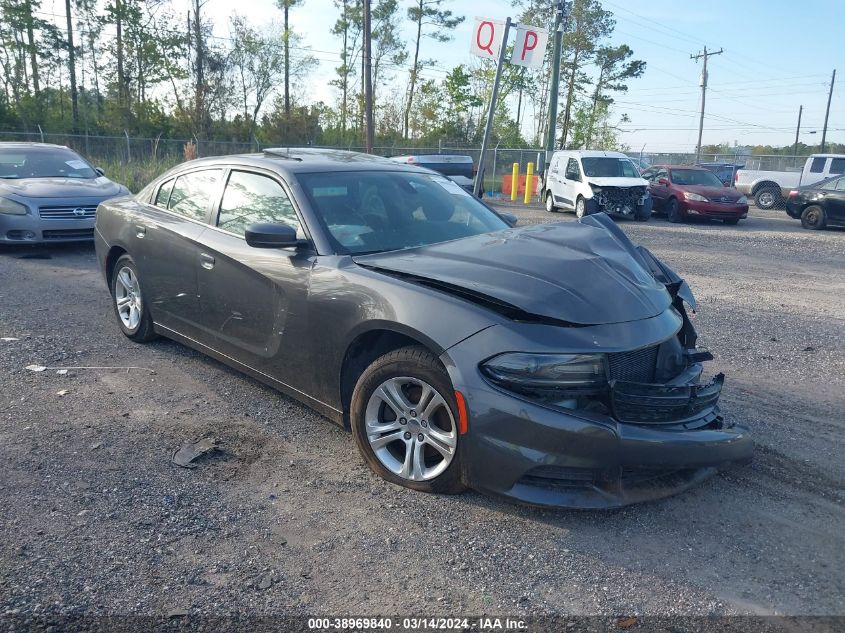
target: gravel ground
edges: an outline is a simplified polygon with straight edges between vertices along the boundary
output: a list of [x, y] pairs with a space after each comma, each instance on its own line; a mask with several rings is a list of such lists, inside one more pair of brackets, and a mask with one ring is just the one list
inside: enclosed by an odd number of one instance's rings
[[[447, 498], [411, 492], [383, 482], [366, 470], [347, 433], [279, 393], [180, 345], [163, 340], [141, 347], [122, 338], [90, 246], [0, 250], [0, 337], [19, 339], [0, 343], [0, 613], [26, 615], [323, 614], [600, 614], [604, 615], [845, 614], [845, 464], [842, 459], [845, 418], [845, 231], [809, 232], [783, 214], [755, 212], [737, 227], [714, 224], [671, 225], [658, 217], [647, 223], [619, 222], [631, 238], [653, 250], [690, 282], [700, 302], [697, 323], [702, 343], [716, 355], [708, 370], [728, 374], [723, 400], [725, 414], [751, 427], [758, 447], [755, 461], [674, 498], [615, 511], [542, 511], [516, 506], [473, 493]], [[173, 466], [170, 455], [186, 441], [209, 435], [219, 438], [221, 450], [200, 460], [193, 471]], [[525, 223], [573, 220], [537, 209], [509, 206]], [[72, 369], [60, 376], [52, 367], [142, 367], [146, 369]], [[29, 364], [48, 366], [42, 373], [25, 370]]]

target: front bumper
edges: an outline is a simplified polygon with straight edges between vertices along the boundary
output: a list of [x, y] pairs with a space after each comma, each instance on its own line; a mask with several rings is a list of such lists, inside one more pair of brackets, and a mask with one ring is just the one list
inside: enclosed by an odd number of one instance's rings
[[60, 223], [43, 220], [41, 218], [28, 215], [22, 216], [8, 216], [0, 213], [0, 243], [16, 244], [50, 243], [84, 241], [89, 241], [93, 240], [94, 219], [74, 220], [65, 220]]
[[603, 204], [598, 201], [595, 197], [586, 200], [586, 208], [587, 214], [593, 214], [602, 212], [619, 217], [636, 218], [647, 218], [651, 216], [653, 205], [653, 198], [649, 195], [638, 200], [636, 204], [631, 204], [613, 203], [607, 202]]
[[[716, 403], [691, 412], [689, 420], [675, 424], [624, 423], [608, 414], [552, 409], [504, 392], [488, 383], [476, 367], [497, 327], [492, 327], [448, 350], [443, 357], [457, 390], [464, 394], [468, 410], [468, 431], [461, 439], [464, 483], [480, 491], [533, 505], [581, 508], [610, 508], [665, 497], [686, 489], [729, 466], [750, 461], [754, 448], [747, 428], [727, 423], [720, 417]], [[581, 337], [585, 330], [596, 330], [594, 341], [604, 341], [606, 348], [598, 351], [615, 351], [605, 335], [615, 327], [631, 334], [634, 328], [616, 326], [577, 328]], [[644, 345], [663, 340], [659, 324], [641, 322]], [[698, 380], [700, 365], [688, 368], [683, 384], [674, 385], [677, 391]], [[498, 333], [505, 349], [523, 349], [507, 334]], [[544, 335], [537, 336], [542, 326], [526, 326], [535, 329], [530, 338], [539, 343]], [[464, 372], [457, 367], [471, 367]]]
[[733, 204], [679, 200], [681, 209], [686, 216], [695, 217], [700, 217], [712, 219], [742, 219], [747, 218], [749, 206], [746, 204]]

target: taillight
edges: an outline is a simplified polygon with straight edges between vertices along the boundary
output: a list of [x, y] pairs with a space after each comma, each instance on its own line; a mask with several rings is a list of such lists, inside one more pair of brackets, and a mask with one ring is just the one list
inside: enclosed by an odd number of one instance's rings
[[797, 196], [799, 192], [796, 190], [791, 190], [788, 195], [788, 197], [792, 198]]
[[737, 170], [734, 174], [734, 182], [737, 183], [738, 183], [739, 178], [739, 174]]

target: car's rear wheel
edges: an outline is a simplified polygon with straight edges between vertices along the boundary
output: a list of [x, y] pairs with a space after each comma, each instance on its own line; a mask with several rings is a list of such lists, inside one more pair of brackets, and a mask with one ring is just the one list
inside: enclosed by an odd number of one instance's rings
[[575, 213], [578, 218], [581, 218], [587, 215], [586, 210], [586, 201], [582, 196], [578, 196], [576, 202], [575, 209]]
[[387, 481], [420, 491], [438, 493], [459, 493], [465, 489], [461, 479], [457, 404], [448, 374], [434, 355], [423, 347], [411, 346], [390, 352], [374, 361], [362, 374], [354, 390], [350, 410], [350, 419], [355, 443], [370, 468]]
[[768, 210], [774, 208], [778, 202], [780, 196], [778, 190], [771, 187], [764, 187], [757, 192], [754, 198], [756, 206], [761, 209]]
[[136, 342], [146, 342], [156, 338], [152, 320], [142, 294], [137, 268], [130, 255], [123, 255], [116, 262], [112, 273], [111, 285], [113, 304], [119, 325], [125, 336]]
[[672, 223], [681, 223], [683, 219], [680, 209], [680, 206], [677, 199], [673, 197], [666, 202], [665, 210], [668, 221]]
[[802, 227], [806, 229], [815, 230], [823, 229], [826, 225], [826, 214], [823, 208], [818, 205], [811, 205], [804, 209], [801, 215], [801, 219]]
[[557, 211], [556, 205], [555, 207], [554, 202], [552, 191], [548, 190], [545, 196], [545, 207], [546, 211], [552, 213]]

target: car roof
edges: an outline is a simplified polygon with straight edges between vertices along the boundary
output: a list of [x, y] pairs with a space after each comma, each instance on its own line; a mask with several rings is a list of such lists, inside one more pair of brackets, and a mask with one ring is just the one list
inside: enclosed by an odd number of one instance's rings
[[631, 158], [623, 153], [614, 151], [592, 150], [559, 150], [554, 153], [566, 155], [578, 156], [583, 158], [586, 157], [601, 157], [624, 158]]
[[180, 164], [167, 173], [176, 173], [190, 168], [238, 165], [264, 168], [273, 170], [283, 174], [348, 171], [365, 171], [375, 169], [387, 171], [425, 171], [435, 173], [420, 166], [397, 162], [378, 156], [342, 150], [319, 148], [269, 148], [260, 153], [217, 156], [197, 159]]
[[0, 142], [0, 149], [11, 148], [41, 148], [64, 149], [71, 149], [64, 145], [35, 142], [23, 142], [11, 141], [9, 142]]
[[698, 171], [710, 171], [706, 169], [707, 168], [692, 165], [674, 164], [660, 164], [656, 165], [652, 165], [649, 169], [656, 168], [662, 168], [671, 170], [676, 169], [686, 169]]

